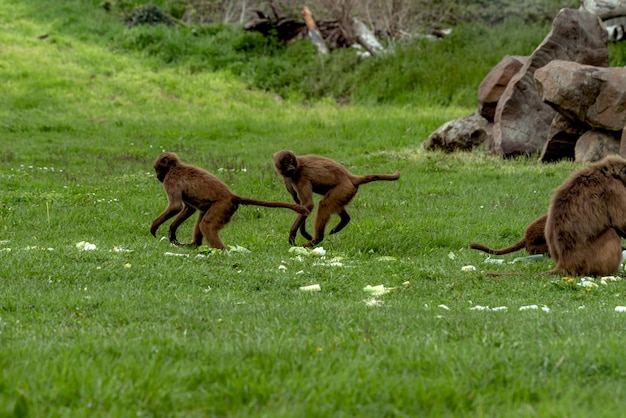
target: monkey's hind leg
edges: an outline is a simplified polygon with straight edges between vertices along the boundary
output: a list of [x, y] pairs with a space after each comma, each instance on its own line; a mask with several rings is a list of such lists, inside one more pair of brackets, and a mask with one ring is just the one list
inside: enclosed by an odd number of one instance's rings
[[343, 229], [350, 222], [351, 218], [347, 211], [344, 209], [340, 212], [339, 213], [340, 221], [330, 232], [330, 234], [334, 234], [337, 233]]
[[219, 236], [219, 232], [230, 220], [232, 216], [237, 209], [237, 205], [234, 205], [230, 202], [225, 203], [219, 202], [215, 202], [206, 212], [203, 217], [199, 221], [199, 230], [207, 241], [210, 247], [225, 250], [226, 248]]

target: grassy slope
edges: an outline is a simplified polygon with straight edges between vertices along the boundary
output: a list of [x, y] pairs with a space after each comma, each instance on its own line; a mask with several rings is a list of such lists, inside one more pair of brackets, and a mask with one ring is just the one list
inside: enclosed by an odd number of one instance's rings
[[[485, 156], [424, 154], [416, 146], [440, 123], [471, 111], [470, 107], [339, 106], [328, 100], [305, 106], [248, 89], [225, 72], [190, 74], [179, 66], [163, 66], [155, 59], [117, 52], [106, 45], [116, 34], [106, 16], [93, 13], [85, 2], [66, 2], [78, 9], [65, 15], [38, 3], [1, 1], [0, 74], [6, 92], [0, 98], [0, 234], [0, 280], [0, 409], [2, 415], [37, 416], [215, 415], [262, 416], [351, 415], [359, 416], [472, 415], [564, 416], [618, 413], [623, 398], [621, 348], [624, 330], [612, 307], [622, 304], [622, 282], [587, 291], [557, 278], [535, 276], [552, 264], [483, 265], [483, 254], [464, 250], [470, 240], [478, 240], [496, 246], [516, 240], [528, 222], [545, 211], [550, 193], [576, 165], [569, 163], [541, 165], [532, 160], [503, 161]], [[293, 215], [287, 211], [242, 207], [222, 235], [226, 244], [246, 246], [252, 253], [197, 257], [198, 251], [177, 249], [148, 235], [149, 224], [165, 206], [165, 195], [151, 172], [151, 163], [162, 149], [177, 151], [183, 159], [215, 172], [240, 194], [269, 199], [288, 199], [271, 165], [271, 153], [286, 146], [300, 152], [317, 152], [337, 158], [356, 173], [402, 169], [400, 182], [365, 185], [351, 205], [354, 220], [343, 232], [324, 241], [327, 259], [297, 258], [288, 252], [286, 232]], [[362, 287], [381, 283], [401, 288], [380, 298], [381, 306], [368, 306]], [[486, 278], [479, 270], [523, 272], [515, 278]], [[508, 312], [489, 312], [469, 310], [473, 305], [508, 306]], [[322, 293], [299, 293], [298, 286], [319, 282]], [[81, 240], [97, 244], [97, 251], [81, 252], [74, 245]], [[552, 311], [518, 311], [520, 305], [548, 305]], [[479, 272], [462, 273], [462, 265], [478, 265]], [[79, 37], [72, 25], [91, 28]], [[181, 238], [191, 233], [187, 224], [179, 232]], [[324, 265], [334, 258], [345, 267]], [[166, 256], [167, 251], [190, 255], [186, 257]], [[43, 42], [35, 38], [45, 32], [51, 36]]]

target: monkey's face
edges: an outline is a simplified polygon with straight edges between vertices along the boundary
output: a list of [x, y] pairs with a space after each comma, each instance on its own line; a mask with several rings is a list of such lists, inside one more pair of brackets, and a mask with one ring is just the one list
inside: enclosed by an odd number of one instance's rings
[[283, 152], [277, 155], [277, 160], [276, 167], [280, 173], [284, 176], [288, 177], [292, 177], [297, 174], [298, 166], [298, 162], [297, 158], [293, 153], [289, 152]]
[[177, 160], [176, 154], [168, 153], [164, 153], [158, 157], [154, 164], [154, 168], [156, 175], [157, 179], [161, 182], [163, 182], [165, 178], [171, 167], [175, 165]]

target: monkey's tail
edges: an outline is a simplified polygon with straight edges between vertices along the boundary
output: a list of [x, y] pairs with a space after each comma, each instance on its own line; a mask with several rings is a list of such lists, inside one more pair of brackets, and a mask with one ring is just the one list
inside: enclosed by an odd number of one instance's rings
[[375, 181], [389, 181], [398, 180], [400, 177], [400, 170], [396, 170], [393, 174], [375, 174], [359, 176], [354, 176], [353, 180], [353, 184], [356, 186], [367, 183]]
[[298, 213], [306, 215], [310, 214], [309, 210], [303, 206], [296, 204], [286, 202], [278, 201], [266, 201], [249, 198], [238, 196], [236, 196], [235, 201], [240, 204], [245, 205], [253, 205], [267, 207], [281, 207], [290, 209]]
[[488, 247], [478, 243], [470, 243], [469, 248], [478, 250], [486, 252], [490, 254], [497, 255], [501, 255], [506, 254], [517, 251], [525, 247], [525, 242], [523, 239], [518, 242], [508, 247], [500, 249], [492, 249]]

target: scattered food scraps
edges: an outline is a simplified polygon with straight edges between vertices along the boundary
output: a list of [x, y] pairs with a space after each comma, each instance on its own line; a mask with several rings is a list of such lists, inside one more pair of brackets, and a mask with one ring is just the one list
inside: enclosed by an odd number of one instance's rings
[[312, 284], [314, 285], [303, 286], [299, 288], [301, 291], [310, 292], [314, 292], [321, 291], [321, 288], [319, 284]]
[[76, 248], [81, 251], [89, 251], [96, 250], [96, 245], [88, 242], [82, 241], [76, 244]]
[[466, 265], [461, 268], [461, 271], [467, 272], [470, 271], [475, 271], [477, 270], [475, 266], [471, 265]]

